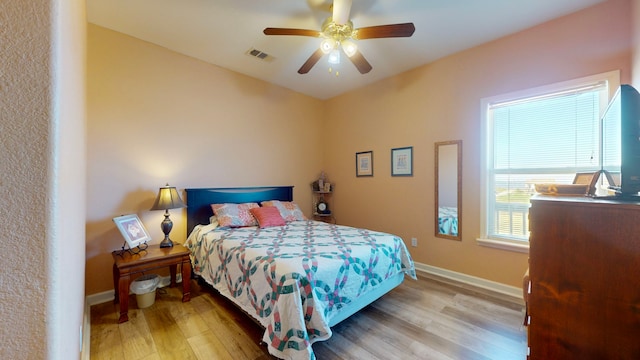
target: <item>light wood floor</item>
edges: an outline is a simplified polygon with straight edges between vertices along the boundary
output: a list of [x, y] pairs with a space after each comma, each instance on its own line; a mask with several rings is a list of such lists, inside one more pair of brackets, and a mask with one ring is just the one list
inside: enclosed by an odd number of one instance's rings
[[[526, 359], [526, 331], [522, 326], [523, 306], [505, 297], [422, 275], [417, 281], [406, 279], [404, 283], [383, 297], [333, 328], [333, 336], [327, 341], [314, 343], [313, 348], [319, 360], [332, 359]], [[117, 306], [111, 302], [91, 306], [91, 359], [250, 359], [274, 359], [260, 343], [263, 330], [247, 316], [218, 294], [192, 280], [191, 302], [181, 303], [181, 287], [159, 289], [154, 305], [145, 309], [137, 309], [134, 294], [130, 297], [129, 322], [117, 325]]]

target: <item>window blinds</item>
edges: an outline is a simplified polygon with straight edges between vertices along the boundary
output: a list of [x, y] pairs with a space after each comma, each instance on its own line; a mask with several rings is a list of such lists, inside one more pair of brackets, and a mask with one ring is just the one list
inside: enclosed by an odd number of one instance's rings
[[488, 236], [495, 238], [505, 237], [513, 239], [528, 240], [528, 209], [533, 183], [571, 183], [576, 172], [600, 169], [600, 114], [606, 105], [607, 93], [607, 83], [602, 81], [575, 88], [565, 89], [551, 93], [489, 104], [488, 112], [492, 151], [489, 155], [488, 184]]

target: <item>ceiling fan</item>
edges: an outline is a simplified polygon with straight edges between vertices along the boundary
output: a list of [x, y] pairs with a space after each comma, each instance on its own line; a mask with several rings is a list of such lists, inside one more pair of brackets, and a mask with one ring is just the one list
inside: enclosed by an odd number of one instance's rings
[[321, 31], [290, 28], [265, 28], [263, 32], [267, 35], [287, 35], [317, 37], [323, 38], [319, 49], [314, 52], [301, 67], [298, 71], [299, 74], [306, 74], [325, 54], [329, 55], [329, 64], [339, 64], [341, 51], [345, 53], [361, 74], [365, 74], [372, 70], [372, 66], [359, 51], [356, 44], [353, 40], [359, 40], [379, 38], [406, 37], [411, 37], [416, 29], [413, 23], [406, 23], [372, 26], [354, 29], [353, 24], [349, 19], [352, 0], [334, 0], [332, 12], [332, 16], [327, 18], [323, 23]]

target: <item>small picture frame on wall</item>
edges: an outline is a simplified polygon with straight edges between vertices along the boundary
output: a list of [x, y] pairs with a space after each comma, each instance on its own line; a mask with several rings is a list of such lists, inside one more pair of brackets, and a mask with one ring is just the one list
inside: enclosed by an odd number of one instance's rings
[[130, 214], [116, 217], [112, 219], [121, 233], [130, 249], [136, 248], [144, 244], [146, 248], [146, 243], [151, 240], [151, 237], [137, 215], [135, 214]]
[[413, 172], [412, 170], [413, 166], [412, 153], [413, 147], [405, 147], [401, 148], [397, 148], [391, 149], [391, 176], [412, 176]]
[[373, 151], [367, 151], [363, 152], [356, 152], [356, 177], [365, 177], [369, 176], [369, 177], [373, 176]]

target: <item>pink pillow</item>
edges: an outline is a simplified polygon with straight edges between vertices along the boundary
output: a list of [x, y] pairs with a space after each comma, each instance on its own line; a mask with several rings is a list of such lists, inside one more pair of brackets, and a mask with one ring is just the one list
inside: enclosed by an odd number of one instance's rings
[[290, 202], [276, 200], [266, 201], [260, 203], [264, 207], [276, 207], [286, 222], [297, 221], [302, 220], [306, 220], [306, 218], [301, 210], [298, 205], [294, 202]]
[[235, 227], [254, 226], [258, 225], [255, 219], [250, 213], [250, 209], [259, 207], [258, 203], [245, 203], [241, 204], [225, 203], [223, 204], [211, 204], [212, 209], [217, 218], [220, 227]]
[[282, 226], [287, 225], [285, 221], [282, 217], [279, 211], [276, 207], [261, 207], [259, 208], [254, 208], [250, 209], [250, 212], [255, 218], [258, 222], [260, 228], [263, 228], [277, 226]]

